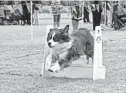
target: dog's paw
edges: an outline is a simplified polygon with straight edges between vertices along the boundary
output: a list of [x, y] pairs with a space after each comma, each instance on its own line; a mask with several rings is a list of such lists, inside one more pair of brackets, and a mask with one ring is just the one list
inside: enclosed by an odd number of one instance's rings
[[48, 70], [48, 71], [53, 72], [53, 70], [49, 69]]
[[48, 70], [51, 66], [52, 63], [51, 62], [52, 60], [50, 56], [47, 56], [45, 64], [45, 70]]
[[59, 64], [60, 63], [55, 63], [52, 67], [48, 69], [48, 71], [53, 72], [57, 72], [61, 70], [61, 68]]

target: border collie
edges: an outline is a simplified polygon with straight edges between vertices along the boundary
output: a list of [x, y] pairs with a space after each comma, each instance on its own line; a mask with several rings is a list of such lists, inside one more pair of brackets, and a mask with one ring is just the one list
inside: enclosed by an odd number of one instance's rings
[[94, 44], [94, 39], [89, 30], [85, 28], [81, 28], [76, 32], [71, 33], [73, 34], [69, 34], [69, 25], [66, 25], [64, 29], [57, 29], [59, 28], [50, 29], [50, 30], [47, 35], [47, 43], [50, 49], [50, 54], [46, 57], [45, 70], [47, 70], [51, 72], [57, 72], [61, 70], [66, 67], [69, 67], [72, 63], [72, 61], [76, 60], [78, 58], [83, 55], [86, 55], [87, 63], [88, 65], [89, 61], [89, 58], [92, 58], [92, 62], [93, 60]]

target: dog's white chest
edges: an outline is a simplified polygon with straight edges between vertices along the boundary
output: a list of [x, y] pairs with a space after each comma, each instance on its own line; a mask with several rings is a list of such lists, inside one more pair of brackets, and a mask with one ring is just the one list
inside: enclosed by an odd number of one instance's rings
[[59, 58], [61, 59], [65, 59], [66, 55], [67, 57], [68, 51], [72, 46], [72, 41], [68, 42], [62, 44], [59, 44], [52, 49], [52, 53], [58, 55]]
[[64, 52], [60, 54], [59, 55], [60, 60], [61, 59], [65, 59], [68, 53], [68, 51], [67, 51], [65, 52]]

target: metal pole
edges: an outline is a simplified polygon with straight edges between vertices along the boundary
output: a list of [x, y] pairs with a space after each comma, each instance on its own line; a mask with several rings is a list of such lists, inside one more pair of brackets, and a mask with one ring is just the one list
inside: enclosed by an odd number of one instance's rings
[[84, 1], [82, 1], [82, 28], [84, 25], [83, 19], [84, 15]]
[[31, 0], [31, 25], [33, 25], [33, 21], [32, 12], [33, 14], [32, 7], [33, 9], [32, 4], [33, 4]]
[[106, 0], [105, 3], [105, 11], [104, 16], [105, 14], [105, 19], [104, 24], [106, 25], [107, 18], [107, 14], [105, 13], [107, 13], [106, 6]]
[[33, 40], [33, 18], [32, 20], [33, 16], [32, 18], [33, 14], [32, 13], [33, 13], [32, 9], [33, 7], [32, 6], [33, 2], [31, 1], [31, 40]]

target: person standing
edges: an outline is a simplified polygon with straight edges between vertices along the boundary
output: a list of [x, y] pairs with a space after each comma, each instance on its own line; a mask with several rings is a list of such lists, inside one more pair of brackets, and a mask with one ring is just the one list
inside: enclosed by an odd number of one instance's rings
[[58, 2], [55, 1], [53, 4], [52, 9], [53, 16], [53, 20], [54, 24], [53, 22], [54, 28], [59, 28], [60, 26], [61, 12], [62, 7], [61, 6]]
[[117, 4], [113, 6], [113, 16], [112, 21], [114, 29], [115, 30], [119, 29], [118, 28], [118, 24], [117, 20], [118, 14], [117, 7], [118, 9], [118, 4]]
[[102, 5], [100, 1], [94, 1], [91, 5], [93, 16], [93, 29], [94, 31], [96, 26], [100, 26], [101, 18], [102, 9]]
[[125, 23], [125, 20], [120, 19], [123, 17], [126, 17], [126, 13], [123, 8], [121, 3], [119, 1], [118, 3], [115, 7], [117, 8], [115, 8], [114, 21], [114, 29], [117, 30], [124, 27], [126, 25], [122, 25]]
[[27, 17], [27, 24], [30, 25], [31, 25], [31, 12], [30, 1], [27, 1], [26, 4], [28, 10]]
[[88, 5], [89, 4], [85, 3], [84, 8], [84, 19], [83, 17], [84, 24], [86, 22], [90, 22], [89, 19], [89, 10]]
[[33, 22], [35, 25], [39, 25], [38, 18], [38, 13], [39, 9], [34, 2], [33, 7], [33, 11], [32, 9], [33, 13]]
[[82, 8], [79, 4], [79, 2], [75, 2], [74, 0], [75, 5], [71, 7], [72, 21], [73, 28], [73, 32], [76, 32], [78, 29], [80, 19], [81, 21], [82, 19]]
[[3, 21], [4, 21], [5, 16], [6, 18], [4, 10], [4, 5], [0, 5], [0, 25], [4, 25]]
[[111, 4], [108, 0], [106, 3], [107, 18], [107, 22], [106, 22], [108, 27], [111, 27], [112, 23], [112, 9]]
[[28, 19], [29, 15], [29, 11], [27, 7], [27, 5], [25, 1], [21, 1], [22, 6], [23, 18], [22, 16], [23, 21], [23, 25], [27, 24], [25, 23], [29, 24], [29, 20]]

